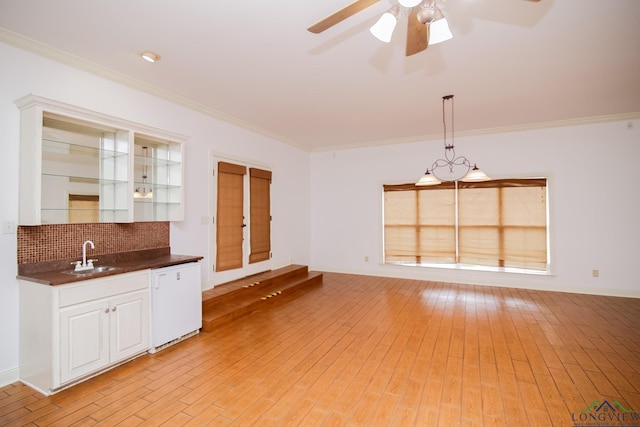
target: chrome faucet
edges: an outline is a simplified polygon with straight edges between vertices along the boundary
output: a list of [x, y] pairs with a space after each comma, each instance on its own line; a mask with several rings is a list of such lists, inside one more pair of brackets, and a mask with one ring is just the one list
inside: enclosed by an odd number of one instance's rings
[[77, 261], [75, 267], [74, 271], [81, 271], [90, 269], [94, 268], [92, 259], [87, 260], [86, 257], [87, 244], [90, 244], [91, 248], [95, 250], [95, 246], [93, 242], [89, 240], [84, 242], [82, 249], [82, 261]]

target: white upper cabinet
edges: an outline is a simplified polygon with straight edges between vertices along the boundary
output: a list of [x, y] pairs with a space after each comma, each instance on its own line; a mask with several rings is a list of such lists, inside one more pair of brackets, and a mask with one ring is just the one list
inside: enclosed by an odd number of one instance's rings
[[186, 137], [33, 95], [15, 101], [21, 113], [19, 196], [19, 225], [112, 222], [123, 223], [137, 221], [181, 221], [183, 217], [183, 147]]

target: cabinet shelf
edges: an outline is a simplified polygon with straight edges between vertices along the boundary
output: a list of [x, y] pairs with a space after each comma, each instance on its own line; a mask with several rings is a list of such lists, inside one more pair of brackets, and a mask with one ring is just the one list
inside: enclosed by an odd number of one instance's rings
[[[95, 211], [96, 209], [80, 208], [64, 209], [50, 208], [44, 207], [43, 206], [42, 211], [53, 212], [84, 212]], [[97, 209], [97, 211], [100, 212], [121, 212], [123, 213], [127, 212], [127, 209], [112, 209], [108, 208], [106, 209]]]
[[170, 205], [176, 206], [180, 206], [180, 202], [172, 202], [154, 201], [153, 198], [137, 198], [133, 200], [136, 203], [145, 203], [150, 204], [159, 205], [172, 206]]
[[178, 189], [178, 190], [182, 188], [181, 185], [177, 184], [165, 184], [156, 182], [150, 183], [151, 182], [146, 182], [136, 181], [134, 184], [136, 188], [138, 187], [142, 188], [143, 187], [154, 189]]
[[93, 158], [98, 159], [106, 157], [127, 157], [129, 153], [101, 147], [93, 147], [85, 145], [77, 144], [51, 139], [43, 138], [42, 143], [42, 149], [43, 153], [58, 154], [71, 157], [80, 156], [87, 158]]
[[161, 158], [157, 158], [141, 155], [134, 155], [134, 161], [136, 165], [152, 167], [171, 166], [180, 166], [182, 161]]
[[97, 177], [77, 176], [59, 174], [55, 173], [50, 173], [42, 172], [42, 178], [44, 179], [48, 178], [55, 179], [66, 180], [71, 183], [85, 184], [106, 185], [128, 185], [128, 181], [124, 180], [106, 179], [101, 178]]
[[[68, 223], [91, 222], [95, 223], [100, 222], [125, 223], [129, 222], [129, 209], [55, 209], [41, 208], [41, 224], [55, 224]], [[73, 221], [68, 218], [78, 218], [76, 217], [91, 218], [91, 221]]]

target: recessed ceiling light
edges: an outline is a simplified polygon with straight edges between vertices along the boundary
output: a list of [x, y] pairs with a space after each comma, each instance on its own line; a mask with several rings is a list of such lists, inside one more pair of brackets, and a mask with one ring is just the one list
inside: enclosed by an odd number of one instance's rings
[[152, 63], [159, 61], [161, 58], [159, 54], [149, 51], [145, 51], [140, 54], [141, 57], [145, 60]]

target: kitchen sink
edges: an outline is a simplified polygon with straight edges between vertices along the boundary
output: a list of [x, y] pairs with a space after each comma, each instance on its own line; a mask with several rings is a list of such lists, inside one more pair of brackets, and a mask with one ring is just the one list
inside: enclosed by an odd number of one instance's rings
[[63, 271], [63, 273], [68, 274], [80, 276], [90, 276], [95, 274], [113, 271], [118, 269], [118, 267], [106, 266], [98, 266], [93, 268], [85, 270], [76, 271], [72, 270]]

